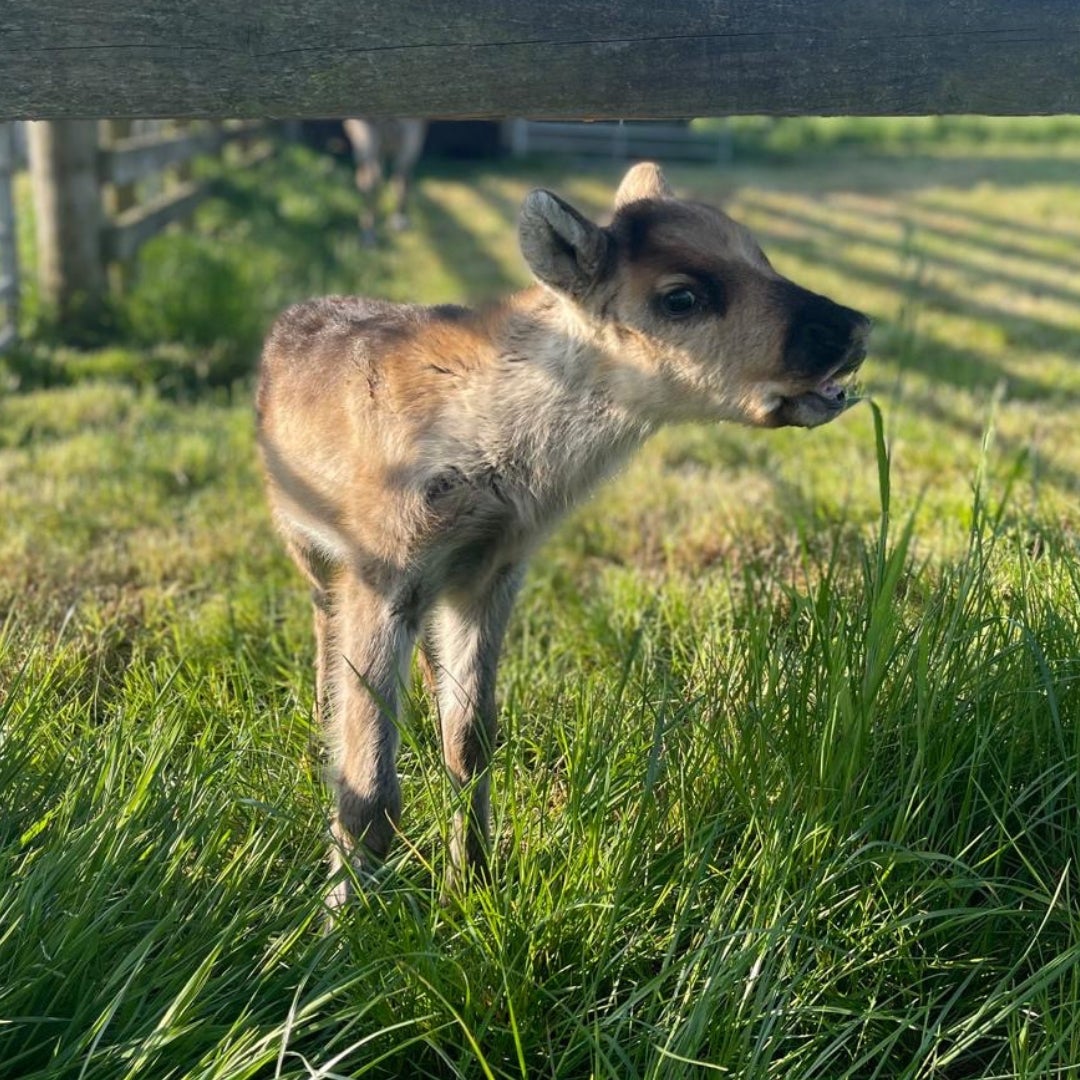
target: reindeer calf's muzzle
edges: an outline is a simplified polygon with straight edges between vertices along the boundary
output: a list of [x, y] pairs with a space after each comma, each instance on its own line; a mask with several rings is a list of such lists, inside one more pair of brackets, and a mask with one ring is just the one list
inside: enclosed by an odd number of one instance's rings
[[784, 397], [774, 416], [777, 425], [818, 426], [838, 416], [851, 403], [843, 381], [857, 370], [865, 358], [871, 323], [868, 317], [857, 311], [795, 286], [791, 286], [786, 298], [791, 307], [784, 358], [785, 375], [791, 381], [792, 393]]

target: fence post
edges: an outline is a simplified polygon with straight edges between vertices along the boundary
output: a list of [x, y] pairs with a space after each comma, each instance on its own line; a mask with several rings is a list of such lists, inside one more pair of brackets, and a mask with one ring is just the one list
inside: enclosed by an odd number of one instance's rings
[[13, 185], [12, 181], [15, 163], [14, 125], [0, 122], [0, 353], [14, 341], [18, 322], [18, 306], [19, 294]]
[[98, 172], [97, 121], [76, 121], [35, 122], [30, 129], [30, 156], [37, 226], [39, 281], [43, 300], [56, 311], [60, 333], [76, 339], [100, 320], [106, 288], [101, 242], [101, 211]]

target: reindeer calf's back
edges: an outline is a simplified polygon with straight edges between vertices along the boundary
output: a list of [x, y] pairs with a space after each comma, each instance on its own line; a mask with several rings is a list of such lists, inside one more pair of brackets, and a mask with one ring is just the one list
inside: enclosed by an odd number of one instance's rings
[[270, 332], [262, 356], [257, 394], [258, 432], [270, 500], [280, 527], [302, 545], [307, 541], [338, 559], [355, 547], [396, 563], [408, 558], [430, 516], [431, 483], [452, 465], [450, 444], [461, 436], [460, 423], [443, 439], [448, 414], [460, 414], [461, 402], [493, 360], [493, 344], [467, 308], [401, 305], [361, 298], [331, 297], [294, 306], [283, 313]]

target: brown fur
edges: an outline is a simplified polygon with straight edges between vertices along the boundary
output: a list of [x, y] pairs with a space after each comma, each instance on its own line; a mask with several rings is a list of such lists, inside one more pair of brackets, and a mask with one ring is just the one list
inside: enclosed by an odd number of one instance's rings
[[[562, 515], [663, 423], [691, 419], [813, 426], [838, 416], [845, 404], [835, 377], [859, 365], [869, 324], [863, 316], [780, 278], [747, 231], [715, 208], [674, 199], [655, 165], [632, 169], [618, 191], [614, 222], [602, 229], [547, 191], [531, 192], [522, 209], [521, 248], [540, 283], [488, 310], [398, 305], [358, 298], [331, 297], [299, 305], [281, 315], [264, 348], [258, 393], [259, 437], [269, 498], [290, 553], [312, 587], [317, 648], [316, 705], [332, 736], [338, 793], [335, 873], [346, 856], [361, 867], [386, 853], [402, 809], [395, 770], [397, 696], [415, 643], [421, 643], [439, 712], [445, 762], [462, 800], [451, 834], [450, 881], [485, 865], [489, 763], [495, 729], [494, 680], [501, 640], [527, 558]], [[347, 896], [348, 876], [339, 873], [331, 900]]]

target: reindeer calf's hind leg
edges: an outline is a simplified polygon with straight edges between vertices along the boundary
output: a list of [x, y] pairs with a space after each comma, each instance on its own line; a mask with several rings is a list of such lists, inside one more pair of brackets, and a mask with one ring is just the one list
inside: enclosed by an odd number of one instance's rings
[[464, 803], [455, 811], [450, 842], [450, 861], [446, 883], [447, 892], [457, 890], [471, 872], [486, 874], [490, 793], [489, 767], [495, 741], [497, 724], [495, 681], [501, 643], [521, 578], [519, 567], [508, 567], [496, 575], [494, 582], [475, 594], [454, 594], [441, 599], [428, 622], [425, 647], [434, 667], [444, 759], [451, 781]]
[[[401, 800], [395, 760], [398, 745], [397, 710], [402, 672], [411, 654], [414, 632], [392, 599], [371, 588], [354, 574], [345, 575], [337, 589], [333, 623], [333, 648], [329, 676], [331, 684], [331, 733], [337, 803], [334, 826], [333, 874], [339, 876], [342, 856], [351, 856], [359, 868], [385, 856], [400, 820]], [[349, 897], [347, 880], [337, 881], [329, 900], [334, 907]]]
[[313, 710], [314, 719], [321, 734], [325, 734], [322, 728], [328, 717], [328, 669], [330, 661], [332, 612], [333, 608], [333, 584], [340, 571], [340, 567], [296, 536], [286, 536], [286, 549], [310, 585], [315, 643], [315, 696]]

